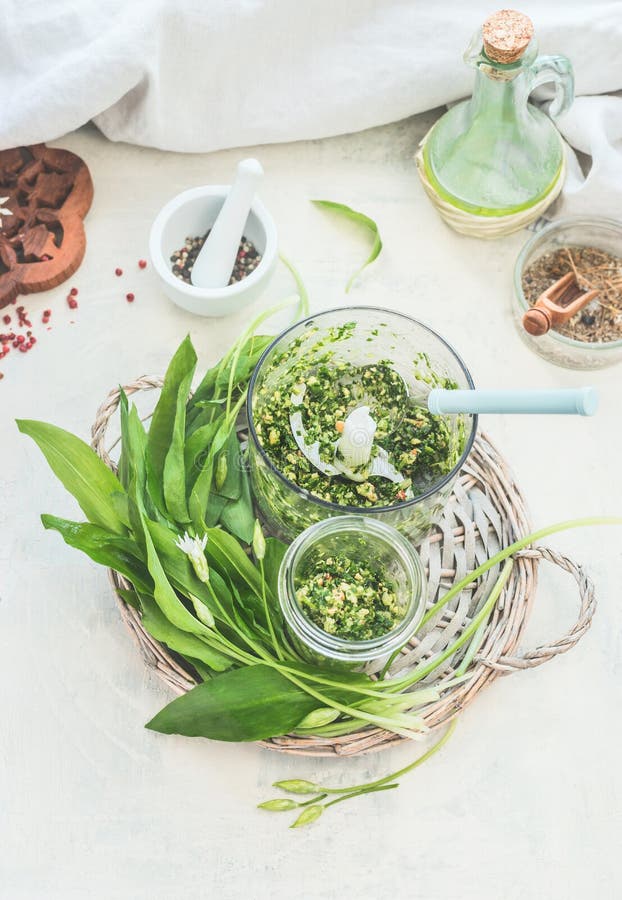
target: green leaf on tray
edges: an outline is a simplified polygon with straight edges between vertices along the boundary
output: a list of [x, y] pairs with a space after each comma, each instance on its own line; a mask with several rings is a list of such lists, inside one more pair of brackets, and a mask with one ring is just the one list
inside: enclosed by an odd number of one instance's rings
[[83, 551], [97, 563], [113, 569], [129, 579], [137, 590], [150, 592], [153, 587], [147, 568], [136, 554], [137, 546], [133, 540], [118, 535], [91, 523], [79, 523], [45, 514], [40, 517], [45, 528], [58, 531], [67, 545]]
[[235, 537], [220, 528], [207, 528], [208, 541], [205, 550], [205, 554], [209, 564], [216, 567], [221, 573], [226, 573], [231, 580], [239, 586], [244, 587], [248, 586], [257, 596], [262, 597], [262, 583], [260, 571], [255, 567], [238, 542]]
[[[215, 604], [209, 588], [198, 579], [187, 557], [176, 545], [176, 534], [160, 523], [146, 520], [146, 524], [158, 556], [165, 570], [170, 581], [176, 589], [186, 596], [192, 595], [199, 598], [208, 608], [214, 617], [222, 620], [222, 614]], [[210, 584], [220, 603], [228, 614], [232, 609], [232, 596], [225, 582], [217, 570], [210, 567]]]
[[156, 505], [165, 516], [168, 512], [173, 519], [182, 522], [188, 521], [186, 497], [184, 450], [186, 403], [197, 360], [190, 338], [186, 337], [171, 360], [151, 422], [147, 438], [147, 473], [149, 492]]
[[211, 444], [221, 424], [221, 420], [217, 419], [198, 428], [187, 437], [184, 452], [184, 462], [186, 473], [186, 488], [190, 490], [211, 456]]
[[214, 649], [198, 636], [176, 627], [169, 621], [153, 598], [141, 593], [142, 624], [152, 637], [166, 645], [171, 650], [199, 661], [207, 665], [212, 669], [219, 672], [230, 668], [234, 661], [226, 655]]
[[223, 509], [219, 520], [221, 525], [237, 538], [247, 544], [252, 543], [255, 519], [248, 474], [244, 471], [241, 475], [241, 494], [237, 500], [229, 500]]
[[128, 421], [129, 413], [127, 396], [124, 390], [120, 387], [119, 405], [119, 409], [121, 428], [121, 451], [118, 466], [118, 476], [123, 487], [127, 490], [130, 479], [130, 466], [131, 452], [128, 437]]
[[123, 516], [122, 505], [112, 496], [118, 493], [123, 494], [123, 487], [116, 476], [87, 444], [67, 431], [47, 423], [31, 420], [17, 420], [19, 431], [33, 438], [43, 453], [49, 465], [67, 490], [73, 495], [90, 522], [115, 533], [124, 534], [129, 521]]
[[145, 455], [147, 444], [147, 434], [135, 406], [127, 407], [127, 398], [124, 392], [121, 392], [121, 442], [122, 450], [119, 465], [119, 474], [123, 471], [124, 477], [120, 479], [127, 490], [133, 474], [136, 473], [142, 486], [145, 475]]
[[373, 238], [373, 243], [371, 252], [367, 259], [363, 264], [351, 277], [346, 285], [345, 292], [349, 292], [355, 279], [362, 273], [364, 269], [378, 257], [382, 249], [382, 242], [376, 222], [365, 214], [359, 212], [344, 204], [326, 200], [313, 200], [312, 202], [319, 207], [333, 211], [352, 221], [365, 227], [371, 234]]
[[188, 693], [176, 699], [156, 715], [145, 727], [162, 733], [204, 737], [225, 741], [254, 741], [288, 733], [309, 713], [317, 706], [317, 701], [294, 685], [276, 670], [261, 663], [230, 671], [194, 688]]
[[206, 461], [202, 470], [199, 474], [191, 491], [188, 507], [191, 520], [195, 528], [200, 531], [206, 527], [206, 516], [213, 479], [216, 455], [225, 445], [229, 436], [229, 428], [224, 416], [222, 415], [219, 427], [212, 440], [211, 445], [206, 453]]
[[128, 605], [136, 609], [140, 609], [140, 600], [136, 591], [128, 589], [116, 588], [115, 591], [118, 596]]
[[[188, 416], [189, 427], [194, 427], [194, 422], [201, 409], [199, 403], [205, 401], [211, 401], [226, 397], [230, 376], [233, 354], [229, 353], [222, 362], [207, 371], [203, 379], [188, 403], [188, 410], [193, 414]], [[245, 389], [251, 374], [264, 350], [273, 341], [274, 337], [269, 335], [252, 335], [246, 342], [236, 364], [236, 369], [233, 380], [233, 387], [237, 388], [242, 384]]]
[[178, 629], [201, 636], [210, 636], [210, 630], [187, 609], [177, 595], [171, 584], [163, 567], [149, 530], [152, 523], [143, 518], [146, 545], [148, 569], [154, 582], [153, 596], [165, 617]]
[[203, 517], [206, 527], [215, 527], [218, 523], [223, 510], [230, 501], [225, 497], [215, 494], [211, 492], [208, 499], [207, 506]]
[[278, 592], [278, 575], [281, 563], [287, 550], [287, 544], [276, 538], [267, 537], [266, 542], [266, 553], [263, 561], [264, 567], [264, 577], [269, 590], [276, 599]]
[[240, 498], [243, 489], [242, 484], [242, 480], [245, 473], [244, 470], [240, 444], [235, 428], [231, 432], [219, 459], [223, 458], [226, 460], [225, 469], [226, 474], [224, 480], [220, 486], [216, 485], [216, 492], [220, 495], [232, 500], [236, 500]]

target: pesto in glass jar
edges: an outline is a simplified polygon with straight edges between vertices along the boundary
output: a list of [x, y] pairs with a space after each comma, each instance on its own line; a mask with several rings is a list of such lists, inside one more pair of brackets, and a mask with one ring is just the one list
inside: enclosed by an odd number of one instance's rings
[[353, 559], [341, 552], [332, 556], [315, 560], [305, 573], [296, 589], [296, 600], [302, 612], [318, 627], [328, 634], [354, 641], [369, 640], [389, 633], [404, 616], [404, 609], [398, 599], [395, 585], [380, 572], [362, 561]]
[[[273, 359], [254, 403], [256, 437], [274, 465], [286, 478], [319, 499], [343, 506], [360, 507], [391, 506], [420, 496], [452, 470], [458, 458], [458, 447], [450, 426], [444, 417], [431, 414], [421, 400], [410, 395], [403, 376], [388, 357], [363, 365], [342, 358], [338, 345], [351, 338], [356, 322], [347, 322], [316, 335], [318, 327], [309, 329]], [[290, 420], [293, 410], [301, 414], [306, 445], [317, 444], [321, 463], [332, 464], [336, 445], [348, 414], [365, 405], [376, 425], [373, 448], [385, 450], [390, 463], [402, 477], [398, 482], [373, 474], [358, 482], [340, 474], [329, 476], [318, 470], [298, 446]], [[431, 387], [456, 388], [455, 382], [434, 375], [425, 354], [415, 354], [408, 380], [422, 381], [422, 395]], [[381, 322], [365, 340], [372, 344], [383, 326]], [[269, 377], [278, 371], [278, 379]]]

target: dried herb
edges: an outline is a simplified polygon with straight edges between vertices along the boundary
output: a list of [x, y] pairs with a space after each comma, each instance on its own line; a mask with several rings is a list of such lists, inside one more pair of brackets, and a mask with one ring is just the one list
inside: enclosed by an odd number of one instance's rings
[[556, 332], [572, 339], [589, 343], [622, 340], [622, 259], [597, 248], [573, 246], [561, 248], [543, 255], [524, 271], [522, 278], [522, 287], [525, 298], [532, 307], [542, 292], [567, 273], [572, 272], [581, 288], [585, 290], [595, 289], [599, 291], [598, 297], [569, 320], [554, 327]]

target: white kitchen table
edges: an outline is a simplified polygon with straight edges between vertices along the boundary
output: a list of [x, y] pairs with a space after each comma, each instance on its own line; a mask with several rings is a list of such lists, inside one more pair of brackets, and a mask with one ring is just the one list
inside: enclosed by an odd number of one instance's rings
[[[29, 354], [12, 353], [0, 363], [1, 464], [0, 541], [0, 897], [4, 900], [242, 900], [416, 898], [420, 900], [611, 900], [620, 896], [622, 686], [621, 530], [594, 528], [552, 537], [549, 544], [585, 564], [596, 584], [600, 604], [592, 629], [574, 650], [537, 669], [499, 679], [466, 710], [448, 746], [391, 793], [368, 796], [332, 809], [312, 828], [288, 831], [291, 815], [257, 811], [256, 804], [276, 794], [270, 783], [279, 778], [298, 777], [342, 783], [369, 780], [406, 764], [421, 748], [407, 743], [384, 753], [348, 760], [297, 759], [258, 748], [155, 734], [142, 727], [173, 695], [146, 666], [122, 622], [105, 571], [39, 524], [42, 511], [80, 519], [79, 510], [51, 473], [36, 446], [13, 425], [16, 416], [48, 420], [88, 438], [95, 410], [110, 389], [141, 374], [162, 373], [178, 342], [190, 331], [202, 365], [213, 364], [248, 319], [248, 313], [221, 320], [194, 318], [166, 300], [151, 266], [141, 272], [151, 221], [167, 198], [194, 184], [227, 182], [242, 155], [257, 155], [267, 171], [262, 197], [277, 221], [281, 249], [298, 267], [310, 292], [312, 311], [343, 304], [384, 305], [425, 320], [459, 349], [480, 387], [598, 386], [602, 408], [596, 418], [484, 417], [483, 425], [511, 464], [528, 500], [534, 525], [622, 510], [620, 398], [622, 367], [586, 374], [560, 369], [532, 355], [514, 329], [510, 311], [512, 265], [528, 231], [488, 244], [450, 232], [430, 206], [416, 177], [413, 153], [436, 113], [339, 138], [197, 155], [167, 153], [108, 142], [90, 125], [53, 143], [81, 154], [92, 170], [95, 199], [86, 221], [89, 248], [82, 266], [66, 286], [24, 299], [39, 342]], [[537, 602], [523, 645], [528, 647], [568, 631], [578, 606], [574, 581], [542, 563]], [[371, 215], [379, 224], [385, 249], [346, 297], [342, 286], [367, 253], [366, 236], [353, 226], [312, 206], [310, 197], [342, 201]], [[292, 292], [292, 276], [281, 266], [257, 309]], [[79, 288], [79, 309], [70, 311], [64, 299], [71, 284]], [[45, 307], [53, 309], [50, 332], [39, 322]], [[271, 324], [274, 331], [288, 322], [283, 314]]]

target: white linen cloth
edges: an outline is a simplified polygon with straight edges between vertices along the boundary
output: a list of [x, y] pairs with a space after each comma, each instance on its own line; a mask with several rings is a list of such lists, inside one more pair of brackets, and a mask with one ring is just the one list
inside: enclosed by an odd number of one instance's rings
[[[462, 62], [462, 53], [472, 33], [495, 7], [494, 0], [311, 0], [33, 0], [1, 0], [0, 11], [0, 148], [54, 139], [92, 119], [109, 139], [180, 151], [208, 151], [229, 147], [323, 137], [388, 123], [469, 95], [474, 74]], [[566, 54], [574, 63], [577, 95], [591, 95], [622, 90], [622, 2], [574, 0], [522, 1], [517, 5], [534, 19], [541, 52]], [[571, 144], [592, 156], [594, 166], [586, 183], [575, 165], [563, 200], [570, 212], [587, 204], [592, 212], [614, 212], [622, 196], [622, 99], [584, 96], [563, 120], [562, 131]], [[594, 209], [592, 194], [606, 209]]]

